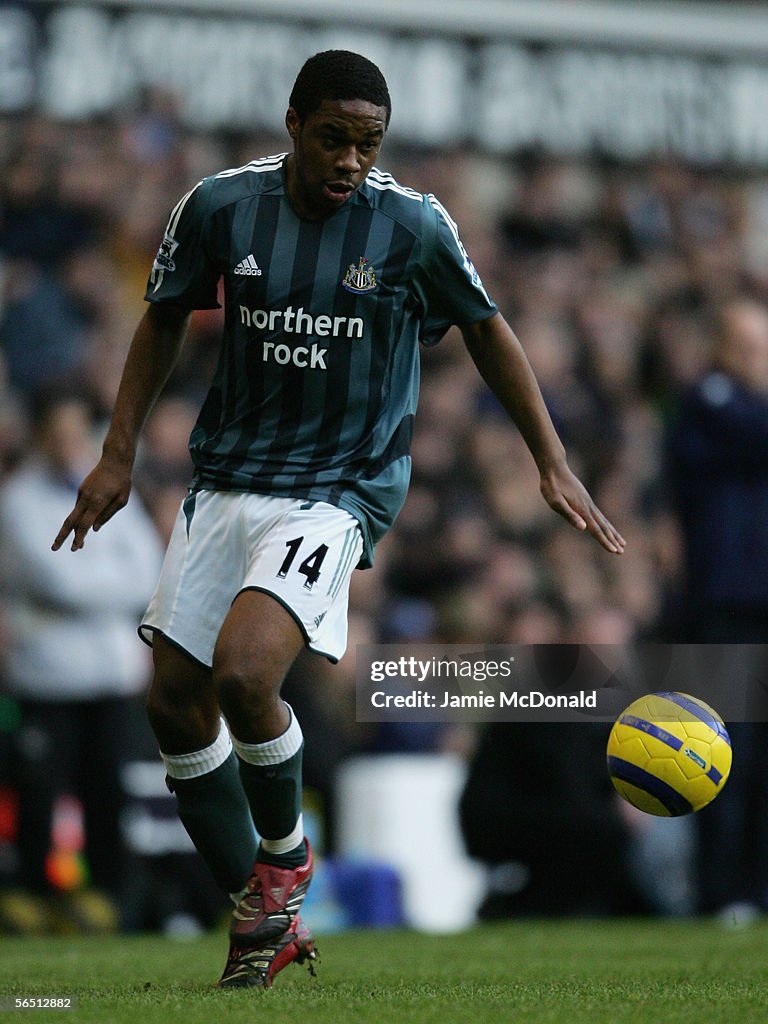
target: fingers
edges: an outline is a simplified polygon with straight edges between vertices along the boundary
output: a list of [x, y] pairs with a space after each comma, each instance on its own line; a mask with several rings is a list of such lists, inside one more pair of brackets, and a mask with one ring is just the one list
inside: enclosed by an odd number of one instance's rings
[[575, 528], [581, 531], [587, 531], [607, 551], [613, 554], [622, 554], [626, 546], [626, 542], [620, 533], [594, 504], [585, 491], [581, 501], [567, 498], [564, 494], [560, 493], [550, 500], [551, 506]]
[[98, 532], [100, 528], [104, 525], [125, 505], [125, 501], [120, 498], [115, 498], [107, 507], [107, 508], [96, 517], [93, 523], [93, 531]]
[[563, 499], [562, 504], [557, 502], [552, 503], [552, 507], [576, 529], [583, 531], [587, 529], [588, 525], [584, 518], [577, 512]]
[[590, 506], [586, 511], [582, 520], [585, 524], [586, 529], [604, 549], [613, 554], [623, 554], [627, 543], [622, 536], [595, 505], [590, 502]]
[[73, 534], [71, 550], [76, 551], [83, 548], [87, 534], [92, 528], [96, 532], [116, 514], [119, 510], [125, 506], [127, 499], [121, 494], [110, 500], [106, 498], [90, 498], [81, 492], [71, 513], [64, 521], [61, 528], [52, 545], [52, 550], [57, 552], [68, 537]]
[[58, 551], [72, 530], [74, 523], [74, 510], [64, 521], [61, 528], [53, 542], [51, 548], [54, 551]]
[[74, 534], [71, 548], [72, 552], [78, 550], [84, 546], [85, 538], [87, 534], [97, 517], [96, 511], [92, 509], [80, 496], [73, 510], [64, 522], [52, 545], [52, 550], [57, 551], [72, 532]]
[[602, 514], [596, 509], [595, 514], [588, 523], [587, 527], [592, 536], [608, 551], [615, 554], [623, 554], [627, 543], [622, 536]]

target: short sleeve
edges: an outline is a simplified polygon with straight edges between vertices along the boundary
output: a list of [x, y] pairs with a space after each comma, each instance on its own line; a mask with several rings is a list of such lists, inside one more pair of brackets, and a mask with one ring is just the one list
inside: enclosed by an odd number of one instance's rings
[[461, 241], [457, 226], [443, 206], [433, 195], [425, 196], [424, 229], [421, 258], [416, 280], [416, 294], [424, 313], [420, 340], [427, 345], [436, 344], [450, 326], [475, 323], [489, 318], [498, 312], [498, 308], [486, 291], [480, 278]]
[[220, 272], [208, 253], [206, 233], [208, 229], [207, 216], [208, 199], [210, 192], [210, 179], [205, 179], [181, 198], [172, 211], [159, 249], [153, 263], [144, 299], [153, 303], [172, 302], [190, 309], [218, 309], [217, 291]]

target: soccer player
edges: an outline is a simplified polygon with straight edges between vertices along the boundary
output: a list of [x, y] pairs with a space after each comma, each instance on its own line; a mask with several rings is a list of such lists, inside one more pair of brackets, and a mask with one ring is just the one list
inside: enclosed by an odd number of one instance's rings
[[218, 281], [224, 280], [225, 322], [218, 368], [190, 440], [195, 475], [178, 517], [157, 589], [139, 631], [153, 647], [154, 673], [147, 706], [182, 821], [218, 883], [235, 901], [223, 987], [269, 986], [279, 969], [313, 955], [313, 939], [298, 914], [312, 875], [312, 855], [303, 833], [301, 810], [302, 731], [279, 692], [287, 670], [304, 645], [336, 662], [345, 650], [348, 585], [353, 569], [371, 566], [376, 543], [392, 523], [406, 495], [410, 467], [409, 446], [419, 381], [419, 343], [435, 344], [452, 324], [459, 325], [472, 358], [519, 428], [540, 470], [542, 495], [573, 527], [589, 531], [607, 551], [620, 554], [625, 543], [571, 472], [522, 347], [488, 295], [461, 242], [455, 224], [437, 199], [406, 188], [374, 166], [390, 119], [391, 103], [380, 69], [360, 55], [332, 49], [309, 58], [296, 79], [285, 120], [293, 150], [208, 177], [183, 196], [172, 213], [149, 279], [146, 310], [131, 344], [101, 460], [86, 478], [53, 546], [57, 550], [72, 532], [75, 552], [126, 503], [140, 428], [175, 364], [192, 309], [216, 308]]

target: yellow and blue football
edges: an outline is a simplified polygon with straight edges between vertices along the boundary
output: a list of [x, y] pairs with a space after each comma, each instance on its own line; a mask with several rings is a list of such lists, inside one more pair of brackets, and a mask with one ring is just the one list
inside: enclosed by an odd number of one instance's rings
[[709, 804], [721, 791], [727, 780], [732, 764], [731, 742], [723, 720], [713, 708], [697, 698], [681, 692], [670, 691], [646, 695], [630, 704], [614, 723], [607, 744], [608, 771], [617, 792], [627, 801], [644, 812], [659, 816], [679, 816], [697, 811]]

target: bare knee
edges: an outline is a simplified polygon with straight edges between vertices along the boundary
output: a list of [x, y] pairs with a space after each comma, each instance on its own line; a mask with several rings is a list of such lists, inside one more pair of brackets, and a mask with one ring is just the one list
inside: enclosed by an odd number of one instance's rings
[[163, 753], [184, 753], [203, 748], [213, 742], [219, 732], [219, 711], [214, 694], [210, 670], [199, 664], [158, 636], [153, 645], [155, 671], [146, 699], [146, 713]]
[[146, 712], [151, 726], [164, 753], [184, 753], [203, 748], [213, 742], [218, 731], [218, 716], [206, 701], [202, 701], [196, 689], [179, 680], [171, 681], [155, 675], [146, 697]]
[[261, 743], [276, 737], [286, 730], [290, 722], [289, 712], [279, 695], [284, 676], [304, 643], [303, 635], [292, 616], [273, 598], [261, 592], [247, 590], [240, 593], [233, 603], [220, 631], [213, 657], [214, 692], [236, 738], [247, 743]]
[[[276, 678], [256, 661], [235, 655], [217, 654], [214, 658], [213, 682], [218, 703], [237, 737], [246, 742], [259, 742], [264, 738], [271, 738], [279, 733], [286, 717], [283, 728], [287, 727], [286, 713], [279, 695], [282, 678]], [[277, 726], [278, 732], [271, 731]]]

